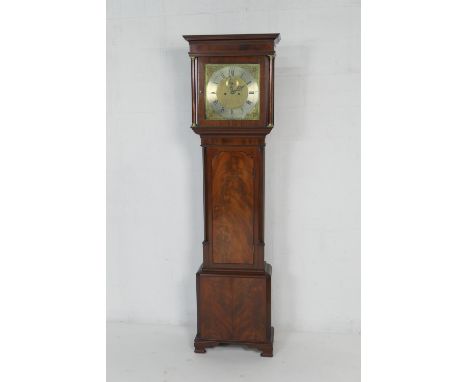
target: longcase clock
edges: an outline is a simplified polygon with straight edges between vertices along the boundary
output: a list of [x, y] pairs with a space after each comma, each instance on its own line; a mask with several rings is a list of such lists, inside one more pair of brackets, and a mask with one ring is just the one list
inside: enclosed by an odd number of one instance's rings
[[273, 356], [273, 328], [271, 324], [271, 267], [264, 259], [264, 201], [265, 137], [272, 130], [274, 123], [274, 70], [275, 46], [280, 40], [280, 34], [246, 34], [242, 35], [188, 35], [183, 37], [189, 42], [189, 55], [191, 59], [192, 103], [192, 130], [200, 136], [203, 153], [204, 193], [204, 226], [203, 261], [196, 275], [197, 307], [197, 332], [194, 343], [196, 353], [206, 353], [206, 348], [225, 343], [236, 343], [258, 348], [263, 356]]

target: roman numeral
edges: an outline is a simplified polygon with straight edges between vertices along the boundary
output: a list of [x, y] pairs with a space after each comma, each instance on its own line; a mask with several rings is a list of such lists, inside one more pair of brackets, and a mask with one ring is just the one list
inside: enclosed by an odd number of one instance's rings
[[248, 100], [245, 102], [249, 105], [250, 105], [253, 103], [249, 100]]
[[254, 91], [249, 91], [248, 95], [249, 94], [254, 94]]
[[235, 69], [231, 67], [229, 70], [229, 74], [230, 76], [234, 76], [234, 73]]

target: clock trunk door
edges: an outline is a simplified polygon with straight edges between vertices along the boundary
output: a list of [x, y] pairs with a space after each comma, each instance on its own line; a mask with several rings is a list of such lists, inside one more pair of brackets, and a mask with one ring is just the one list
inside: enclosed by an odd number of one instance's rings
[[260, 183], [255, 175], [258, 173], [259, 165], [262, 161], [261, 152], [258, 147], [246, 147], [238, 148], [234, 147], [212, 148], [208, 147], [205, 166], [211, 181], [206, 185], [207, 189], [207, 228], [208, 246], [205, 259], [205, 266], [212, 268], [246, 268], [251, 269], [263, 267], [263, 260], [259, 249], [258, 224], [260, 207], [258, 203], [258, 198], [260, 190]]

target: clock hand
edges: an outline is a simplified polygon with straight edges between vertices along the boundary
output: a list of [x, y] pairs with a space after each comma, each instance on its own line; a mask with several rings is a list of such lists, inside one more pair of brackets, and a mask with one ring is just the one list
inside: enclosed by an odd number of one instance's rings
[[235, 90], [233, 88], [233, 82], [231, 81], [231, 77], [229, 77], [229, 86], [230, 94], [234, 94], [235, 92]]

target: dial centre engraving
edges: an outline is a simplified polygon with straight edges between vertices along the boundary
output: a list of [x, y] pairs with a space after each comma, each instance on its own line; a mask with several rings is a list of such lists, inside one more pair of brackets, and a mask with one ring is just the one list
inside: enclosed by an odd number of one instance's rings
[[247, 85], [243, 79], [239, 77], [231, 77], [221, 81], [216, 91], [218, 100], [225, 108], [232, 109], [240, 108], [246, 101], [248, 97], [248, 89]]

